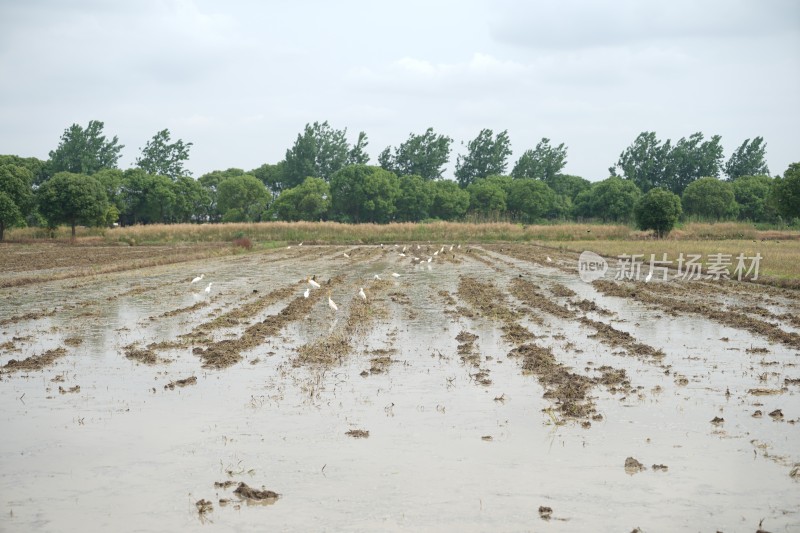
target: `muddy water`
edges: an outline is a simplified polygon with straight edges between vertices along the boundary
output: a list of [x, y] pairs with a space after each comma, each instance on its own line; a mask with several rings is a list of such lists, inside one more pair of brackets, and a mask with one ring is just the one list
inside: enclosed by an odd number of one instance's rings
[[[560, 531], [700, 530], [753, 531], [795, 531], [800, 527], [800, 484], [788, 475], [800, 456], [798, 385], [784, 385], [784, 379], [800, 377], [798, 352], [764, 338], [693, 316], [676, 318], [626, 299], [604, 296], [565, 271], [489, 253], [488, 265], [461, 250], [455, 260], [413, 266], [390, 250], [312, 247], [285, 251], [285, 258], [257, 254], [108, 275], [76, 282], [68, 280], [0, 291], [0, 319], [56, 309], [53, 315], [7, 323], [0, 329], [1, 365], [59, 347], [69, 338], [82, 339], [46, 369], [3, 374], [0, 384], [0, 531], [157, 531], [204, 528], [222, 531], [306, 530], [522, 531], [548, 528]], [[594, 376], [602, 364], [625, 370], [634, 389], [622, 392], [599, 386], [590, 391], [600, 418], [587, 427], [554, 415], [535, 376], [523, 375], [493, 317], [458, 315], [456, 290], [461, 275], [492, 281], [506, 293], [509, 280], [521, 275], [545, 288], [560, 282], [612, 314], [587, 313], [666, 353], [660, 360], [633, 357], [603, 343], [587, 326], [528, 309], [509, 296], [510, 305], [520, 311], [520, 323], [576, 373]], [[173, 340], [215, 317], [315, 273], [320, 281], [345, 276], [330, 292], [340, 311], [333, 313], [323, 297], [312, 311], [245, 355], [242, 362], [221, 370], [204, 370], [191, 345], [158, 352], [169, 361], [148, 367], [125, 358], [124, 346]], [[299, 346], [342, 330], [359, 286], [369, 295], [374, 274], [393, 283], [370, 304], [388, 311], [349, 340], [354, 350], [340, 363], [326, 368], [293, 365]], [[478, 335], [475, 345], [492, 384], [480, 386], [471, 376], [478, 370], [460, 361], [456, 337], [462, 330]], [[277, 501], [248, 502], [213, 484], [230, 480], [281, 493]], [[280, 311], [290, 300], [280, 300], [241, 324], [213, 330], [214, 339], [235, 338], [249, 323]], [[372, 358], [383, 352], [393, 360], [382, 372], [370, 372]], [[628, 474], [623, 465], [632, 456], [648, 469]], [[165, 384], [196, 375], [197, 384], [168, 389]], [[188, 280], [203, 271], [207, 276], [199, 290], [190, 290]], [[197, 310], [162, 318], [162, 314], [207, 301]], [[211, 500], [214, 510], [200, 515], [194, 502]], [[345, 434], [354, 428], [369, 431], [369, 437], [358, 439]], [[538, 507], [552, 507], [552, 517], [545, 525]], [[456, 302], [448, 305], [438, 291], [447, 291]], [[753, 395], [753, 389], [771, 390], [777, 394]], [[215, 283], [207, 296], [202, 290], [210, 280]], [[768, 416], [781, 408], [783, 420]]]

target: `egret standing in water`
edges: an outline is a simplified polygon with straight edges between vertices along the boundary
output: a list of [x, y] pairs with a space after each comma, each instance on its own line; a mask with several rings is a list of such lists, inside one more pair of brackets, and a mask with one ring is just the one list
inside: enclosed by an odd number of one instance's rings
[[201, 274], [200, 276], [193, 278], [190, 284], [194, 284], [201, 281], [204, 277], [204, 274]]
[[213, 281], [212, 283], [211, 281], [205, 289], [205, 293], [208, 294], [210, 294], [211, 290], [211, 286], [213, 285]]
[[338, 307], [333, 300], [332, 300], [330, 291], [328, 291], [328, 304], [331, 309], [335, 312], [336, 311], [338, 311]]
[[308, 280], [308, 282], [312, 287], [316, 288], [320, 288], [321, 287], [319, 283], [315, 281], [315, 280], [313, 277], [309, 277]]
[[303, 295], [305, 297], [303, 298], [308, 298], [310, 293], [310, 288], [306, 288], [306, 289]]
[[645, 283], [649, 283], [651, 281], [653, 273], [651, 269], [645, 279]]
[[361, 299], [365, 301], [367, 300], [367, 297], [364, 291], [363, 287], [361, 287], [359, 292], [358, 294]]

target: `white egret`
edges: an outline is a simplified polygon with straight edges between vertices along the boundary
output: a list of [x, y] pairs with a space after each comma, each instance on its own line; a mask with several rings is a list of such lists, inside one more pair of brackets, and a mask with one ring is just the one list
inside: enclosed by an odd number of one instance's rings
[[452, 252], [454, 248], [454, 245], [451, 245], [449, 249], [450, 252]]
[[303, 242], [301, 242], [297, 245], [300, 246], [304, 245], [303, 244]]
[[407, 248], [405, 245], [402, 250], [402, 253], [406, 253], [405, 252]]
[[359, 292], [358, 294], [361, 299], [365, 301], [367, 300], [366, 294], [365, 293], [363, 287], [361, 287]]
[[201, 274], [201, 275], [192, 279], [191, 284], [192, 284], [196, 283], [200, 281], [204, 278], [204, 274]]
[[205, 293], [208, 294], [210, 294], [211, 290], [211, 286], [213, 285], [213, 281], [212, 283], [211, 281], [205, 289]]
[[330, 308], [334, 311], [338, 311], [338, 307], [333, 301], [331, 298], [331, 295], [329, 290], [328, 295], [328, 304]]
[[401, 275], [395, 272], [393, 272], [392, 275], [393, 277], [397, 278], [401, 277], [399, 276]]
[[431, 263], [432, 259], [432, 257], [429, 257], [427, 261], [427, 263]]
[[308, 298], [310, 293], [310, 288], [306, 288], [306, 290], [304, 292], [304, 298]]
[[651, 269], [645, 279], [645, 283], [649, 283], [651, 281], [653, 273]]
[[343, 253], [343, 255], [344, 257], [349, 259], [350, 257], [347, 253]]
[[399, 256], [402, 257], [406, 257], [406, 254], [404, 253], [400, 253]]
[[548, 262], [552, 262], [552, 260], [548, 255], [546, 258], [547, 263]]
[[381, 277], [377, 274], [375, 274], [374, 277], [375, 280], [381, 281]]
[[434, 252], [433, 256], [437, 256], [439, 252], [438, 250]]
[[308, 278], [308, 282], [312, 287], [316, 288], [320, 288], [321, 287], [319, 283], [315, 281], [316, 280], [311, 277]]
[[438, 252], [443, 253], [445, 249], [445, 246], [443, 245], [440, 250], [440, 251]]

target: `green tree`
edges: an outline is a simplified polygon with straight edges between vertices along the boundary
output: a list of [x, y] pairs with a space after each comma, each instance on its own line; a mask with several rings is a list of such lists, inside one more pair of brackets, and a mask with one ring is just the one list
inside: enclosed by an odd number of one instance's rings
[[34, 157], [30, 157], [26, 158], [15, 155], [0, 155], [0, 166], [9, 164], [24, 168], [30, 171], [33, 177], [32, 185], [37, 186], [47, 179], [47, 166], [46, 162]]
[[124, 223], [128, 224], [145, 223], [166, 223], [172, 219], [176, 202], [176, 190], [171, 179], [165, 176], [148, 174], [140, 168], [127, 169], [123, 174], [121, 193], [123, 200], [122, 218]]
[[40, 212], [49, 222], [53, 226], [59, 223], [68, 223], [71, 227], [71, 234], [74, 240], [76, 233], [75, 229], [78, 223], [89, 225], [100, 225], [104, 223], [109, 204], [102, 184], [96, 179], [91, 176], [66, 172], [60, 172], [44, 183], [37, 191]]
[[635, 216], [638, 227], [643, 230], [654, 230], [658, 238], [663, 238], [673, 229], [679, 218], [682, 210], [680, 197], [670, 191], [660, 188], [655, 188], [647, 192], [637, 203], [635, 209]]
[[517, 219], [526, 222], [532, 222], [545, 218], [554, 210], [557, 198], [555, 193], [547, 184], [539, 179], [513, 179], [508, 193], [507, 202], [508, 211], [512, 213]]
[[156, 133], [141, 150], [141, 156], [136, 159], [136, 166], [142, 169], [149, 174], [165, 175], [175, 181], [180, 176], [190, 176], [191, 172], [185, 169], [183, 165], [189, 158], [189, 151], [193, 143], [185, 143], [179, 139], [175, 143], [170, 143], [171, 134], [167, 128]]
[[378, 157], [381, 168], [394, 173], [399, 176], [404, 175], [418, 175], [427, 180], [434, 180], [441, 179], [444, 167], [449, 160], [450, 148], [452, 141], [450, 137], [435, 134], [433, 128], [428, 128], [424, 134], [420, 135], [409, 134], [409, 139], [393, 150], [388, 146]]
[[310, 221], [326, 219], [331, 205], [331, 196], [329, 184], [320, 178], [308, 177], [304, 182], [296, 187], [282, 191], [271, 207], [270, 212], [280, 220], [293, 221], [305, 220]]
[[107, 198], [110, 204], [117, 208], [121, 213], [125, 207], [123, 191], [124, 177], [124, 172], [118, 169], [102, 169], [92, 176], [102, 184], [106, 194]]
[[762, 137], [758, 136], [751, 140], [747, 139], [734, 151], [729, 159], [726, 163], [724, 169], [729, 180], [734, 180], [740, 176], [753, 175], [769, 175], [769, 170], [765, 161], [766, 145]]
[[217, 189], [217, 205], [219, 210], [223, 215], [223, 221], [260, 221], [269, 203], [270, 195], [263, 183], [254, 176], [245, 174], [245, 175], [229, 177], [220, 182]]
[[689, 139], [681, 138], [670, 151], [667, 158], [664, 181], [667, 188], [676, 194], [681, 195], [687, 186], [697, 179], [704, 176], [719, 177], [723, 158], [723, 149], [721, 145], [721, 137], [716, 135], [706, 142], [702, 133], [698, 132], [690, 136]]
[[32, 208], [34, 199], [31, 187], [34, 179], [33, 173], [25, 167], [7, 163], [0, 165], [0, 241], [4, 240], [4, 232], [6, 227], [13, 227], [20, 224], [24, 224], [25, 214]]
[[469, 211], [485, 215], [499, 215], [506, 212], [508, 195], [500, 180], [493, 180], [489, 178], [485, 178], [476, 180], [466, 188], [470, 195]]
[[369, 161], [369, 156], [365, 151], [368, 144], [367, 134], [362, 131], [359, 134], [356, 142], [349, 151], [346, 164], [349, 165], [366, 165]]
[[172, 205], [171, 217], [173, 221], [186, 223], [189, 222], [201, 222], [209, 219], [211, 215], [211, 199], [209, 190], [204, 187], [196, 180], [189, 176], [178, 176], [173, 183], [172, 187], [174, 198]]
[[770, 176], [763, 175], [761, 176], [741, 176], [730, 183], [733, 189], [736, 202], [740, 205], [739, 218], [743, 220], [747, 220], [757, 222], [767, 221], [774, 218], [774, 212], [768, 203], [768, 199], [773, 180]]
[[264, 164], [248, 173], [253, 175], [259, 179], [269, 189], [275, 199], [285, 188], [284, 184], [285, 180], [285, 161], [281, 161], [275, 164]]
[[506, 129], [494, 136], [492, 129], [483, 129], [476, 138], [467, 144], [467, 154], [463, 156], [459, 155], [456, 164], [455, 175], [460, 186], [465, 187], [480, 178], [485, 178], [492, 175], [504, 175], [507, 165], [507, 158], [511, 155], [510, 142]]
[[104, 168], [116, 168], [123, 145], [119, 145], [117, 136], [108, 141], [103, 133], [104, 123], [99, 121], [91, 120], [85, 129], [75, 123], [63, 132], [59, 146], [55, 150], [50, 152], [47, 171], [48, 175], [53, 175], [59, 172], [66, 172], [90, 175], [95, 173]]
[[385, 223], [391, 221], [396, 210], [396, 201], [400, 194], [399, 182], [396, 175], [379, 167], [363, 165], [351, 165], [340, 170], [333, 175], [330, 182], [332, 201], [332, 210], [334, 214], [340, 221], [357, 223], [366, 222]]
[[458, 220], [464, 217], [469, 208], [470, 202], [470, 193], [459, 187], [456, 182], [448, 180], [438, 180], [430, 183], [432, 188], [433, 200], [430, 216], [434, 218], [442, 220]]
[[736, 218], [739, 208], [735, 200], [734, 190], [731, 183], [722, 181], [713, 177], [703, 177], [693, 182], [687, 186], [682, 196], [683, 209], [687, 215], [692, 215], [703, 219], [716, 220]]
[[633, 182], [641, 191], [646, 192], [655, 187], [670, 185], [666, 181], [671, 150], [671, 143], [668, 139], [664, 144], [657, 138], [655, 132], [641, 132], [631, 145], [622, 152], [617, 163], [609, 169], [612, 175], [616, 175], [616, 169], [620, 169], [624, 178]]
[[591, 188], [591, 182], [581, 177], [572, 175], [562, 174], [556, 174], [551, 178], [544, 182], [558, 195], [562, 195], [573, 201], [580, 192]]
[[329, 181], [334, 173], [346, 165], [350, 151], [346, 138], [346, 130], [335, 130], [326, 122], [320, 123], [306, 124], [304, 132], [298, 135], [293, 147], [286, 152], [284, 168], [284, 177], [283, 188], [295, 187], [304, 181], [306, 177], [317, 177]]
[[537, 179], [549, 182], [566, 166], [567, 148], [563, 143], [555, 147], [551, 147], [549, 138], [543, 138], [533, 150], [526, 150], [514, 165], [511, 175], [516, 179]]
[[412, 222], [424, 220], [430, 217], [431, 209], [433, 205], [434, 195], [433, 182], [425, 180], [420, 176], [410, 175], [404, 175], [399, 178], [399, 182], [400, 194], [396, 201], [397, 213], [397, 219], [401, 221]]
[[784, 173], [784, 177], [776, 177], [773, 184], [769, 197], [769, 203], [785, 221], [790, 222], [800, 219], [800, 163], [791, 163]]
[[574, 213], [578, 218], [598, 219], [604, 222], [628, 222], [632, 220], [634, 207], [642, 194], [634, 182], [617, 176], [613, 176], [605, 180], [593, 184], [591, 188], [578, 194], [574, 203]]

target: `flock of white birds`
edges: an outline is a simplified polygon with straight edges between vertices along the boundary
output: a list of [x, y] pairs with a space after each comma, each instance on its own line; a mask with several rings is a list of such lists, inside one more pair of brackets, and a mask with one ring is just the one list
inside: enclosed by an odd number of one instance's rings
[[[416, 265], [424, 262], [431, 263], [434, 257], [444, 253], [447, 247], [443, 246], [426, 259], [421, 258], [411, 254], [411, 262]], [[308, 286], [303, 293], [304, 298], [308, 298], [310, 295], [311, 288], [320, 289], [321, 285], [315, 280], [316, 276], [307, 277]], [[331, 297], [331, 291], [328, 289], [328, 305], [334, 312], [338, 311], [338, 307]], [[191, 279], [190, 286], [197, 284], [204, 279], [205, 273]], [[358, 295], [363, 301], [367, 301], [367, 296], [363, 287], [359, 287]], [[402, 250], [398, 253], [398, 257], [408, 257], [405, 251], [409, 250], [409, 246], [403, 246]], [[210, 294], [213, 282], [209, 282], [203, 291], [207, 294]], [[451, 253], [455, 248], [461, 249], [461, 244], [448, 246]], [[376, 273], [373, 278], [379, 282], [383, 279]], [[394, 278], [399, 278], [400, 274], [396, 272], [392, 272], [391, 276]], [[342, 256], [349, 259], [350, 255], [343, 251]], [[417, 243], [416, 250], [421, 250], [421, 246]], [[304, 242], [300, 242], [297, 246], [302, 246]], [[398, 243], [393, 246], [399, 248]], [[383, 243], [379, 247], [384, 248]], [[286, 247], [291, 248], [291, 245]]]

